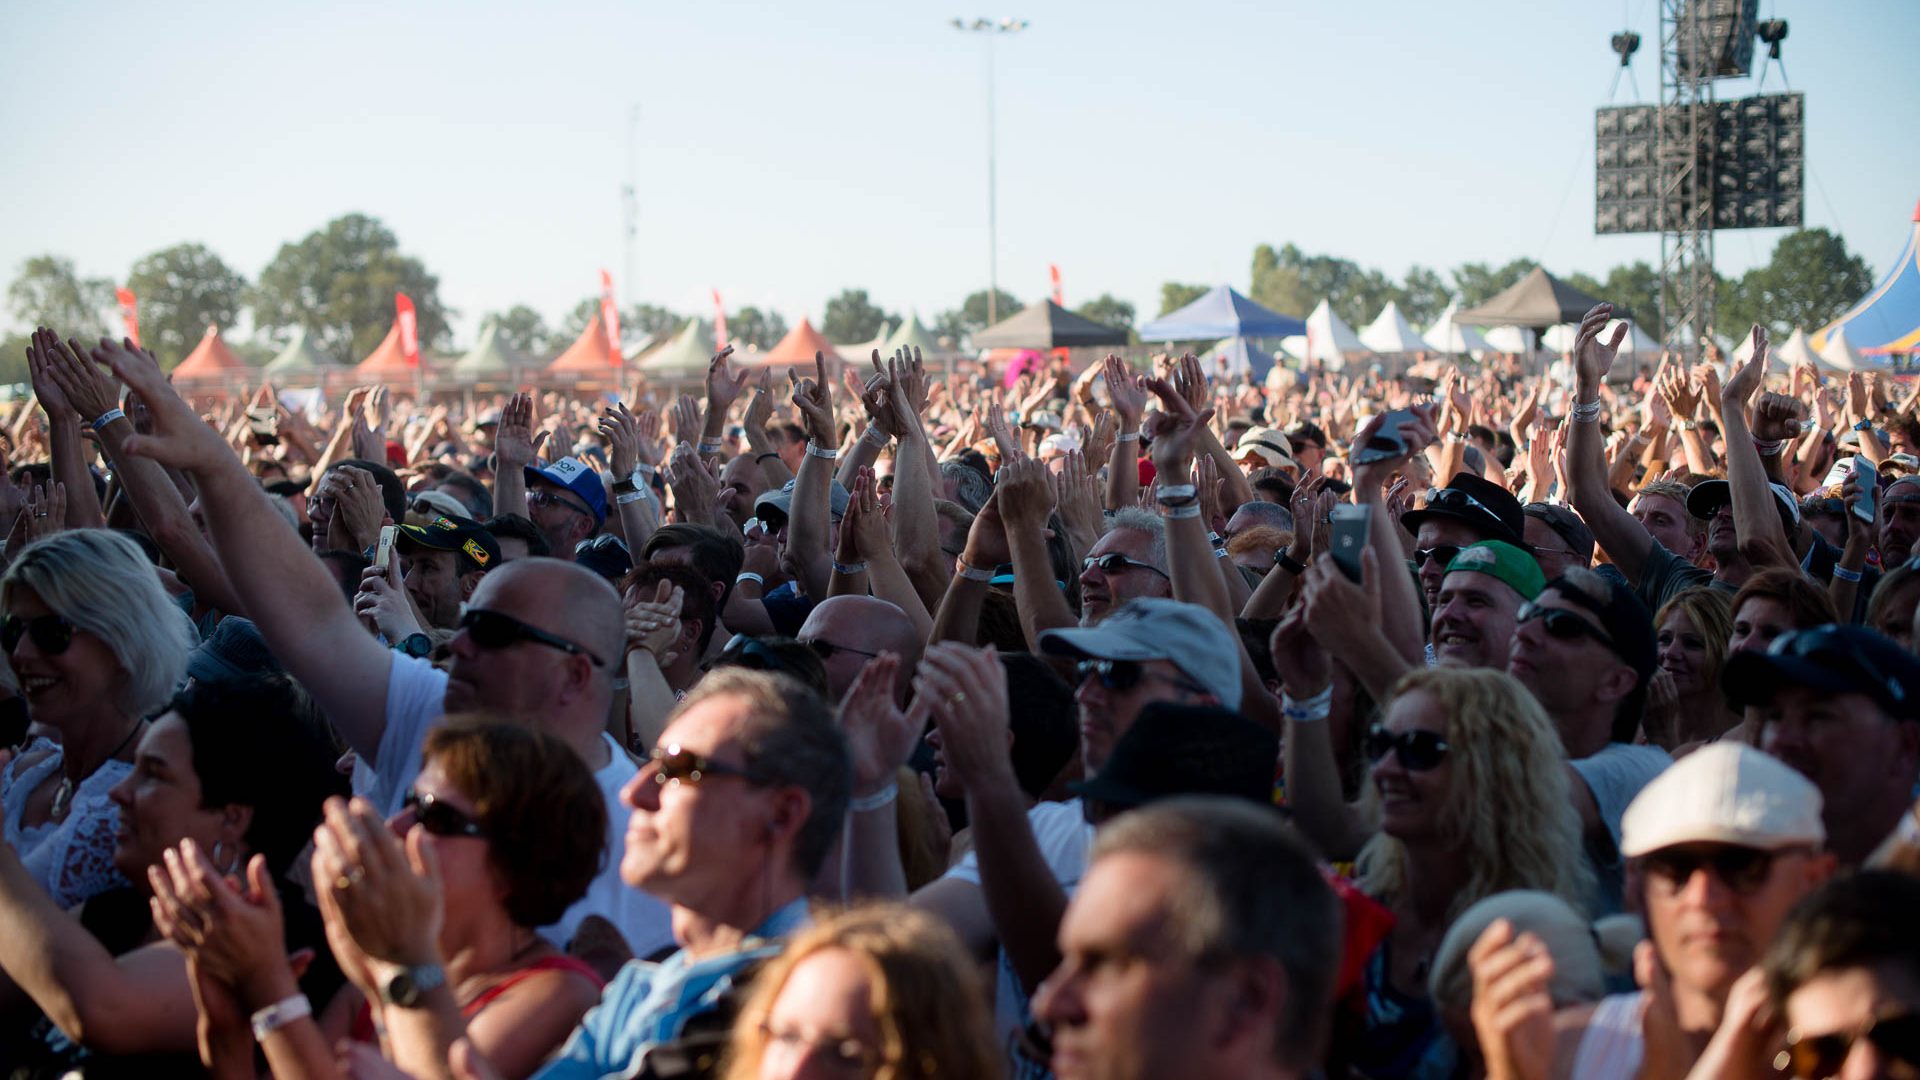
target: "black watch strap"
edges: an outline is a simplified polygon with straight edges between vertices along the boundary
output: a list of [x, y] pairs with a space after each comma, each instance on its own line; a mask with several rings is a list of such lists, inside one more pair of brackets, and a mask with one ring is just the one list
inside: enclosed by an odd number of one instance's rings
[[1277, 566], [1296, 576], [1304, 573], [1307, 568], [1305, 564], [1299, 562], [1291, 557], [1287, 548], [1276, 549], [1274, 561]]

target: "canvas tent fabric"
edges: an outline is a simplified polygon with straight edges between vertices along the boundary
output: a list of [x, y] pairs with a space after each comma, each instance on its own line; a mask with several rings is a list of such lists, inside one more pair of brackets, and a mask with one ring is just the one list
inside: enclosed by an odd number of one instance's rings
[[927, 330], [915, 314], [910, 314], [888, 338], [882, 347], [882, 353], [888, 355], [897, 350], [919, 348], [925, 357], [942, 352], [937, 339]]
[[1537, 336], [1532, 329], [1514, 325], [1502, 325], [1489, 330], [1485, 333], [1484, 338], [1493, 350], [1510, 353], [1526, 353], [1532, 351]]
[[1430, 343], [1408, 323], [1395, 301], [1389, 301], [1378, 316], [1359, 336], [1362, 343], [1377, 353], [1400, 354], [1435, 351]]
[[1871, 356], [1863, 353], [1851, 343], [1846, 326], [1841, 326], [1832, 330], [1827, 336], [1824, 346], [1817, 350], [1817, 358], [1824, 365], [1835, 370], [1850, 372], [1886, 368], [1891, 366], [1891, 359], [1885, 355]]
[[1832, 335], [1844, 329], [1846, 338], [1852, 348], [1864, 353], [1920, 352], [1920, 205], [1917, 204], [1904, 248], [1887, 274], [1866, 297], [1832, 323], [1811, 335], [1811, 348], [1824, 355]]
[[[781, 367], [799, 366], [811, 370], [817, 352], [824, 355], [830, 376], [835, 375], [843, 358], [833, 345], [813, 327], [809, 319], [803, 318], [782, 340], [756, 360], [748, 359], [762, 366]], [[804, 369], [802, 375], [808, 374]]]
[[1015, 348], [1044, 349], [1124, 345], [1129, 342], [1126, 330], [1095, 322], [1072, 312], [1048, 300], [1030, 306], [993, 326], [972, 335], [973, 344], [979, 348]]
[[218, 327], [210, 324], [198, 345], [172, 371], [174, 378], [188, 380], [225, 378], [235, 372], [248, 371], [248, 365], [232, 352], [221, 337]]
[[635, 365], [650, 377], [666, 379], [704, 377], [712, 359], [712, 331], [710, 325], [700, 319], [690, 319], [674, 336], [656, 348], [636, 358]]
[[868, 358], [873, 351], [878, 350], [885, 352], [886, 343], [892, 335], [893, 327], [884, 320], [878, 334], [872, 339], [861, 342], [835, 345], [836, 350], [844, 357], [851, 357], [857, 360]]
[[[1798, 326], [1783, 340], [1769, 344], [1769, 370], [1785, 371], [1798, 364], [1813, 364], [1818, 366], [1821, 362], [1808, 346], [1808, 336]], [[1738, 345], [1729, 352], [1733, 364], [1744, 364], [1750, 359], [1753, 349], [1752, 338], [1749, 334], [1743, 336]]]
[[313, 343], [305, 327], [297, 327], [285, 347], [264, 366], [264, 372], [275, 375], [289, 375], [341, 367], [338, 362], [322, 353]]
[[1231, 337], [1218, 342], [1200, 357], [1203, 369], [1210, 374], [1223, 373], [1236, 378], [1250, 371], [1256, 380], [1264, 380], [1276, 364], [1273, 352], [1249, 337]]
[[499, 339], [497, 323], [489, 319], [474, 346], [453, 365], [452, 370], [455, 374], [477, 376], [509, 375], [518, 369], [527, 365], [527, 360]]
[[410, 380], [415, 377], [418, 369], [407, 363], [400, 344], [397, 320], [376, 347], [353, 368], [354, 377], [367, 381], [381, 381]]
[[1307, 358], [1335, 366], [1343, 365], [1351, 357], [1371, 356], [1372, 352], [1349, 326], [1331, 309], [1330, 300], [1323, 298], [1306, 320]]
[[1225, 284], [1209, 290], [1191, 303], [1148, 322], [1137, 330], [1143, 341], [1193, 341], [1238, 338], [1276, 338], [1305, 333], [1305, 323], [1300, 319], [1276, 312], [1246, 297]]
[[[1630, 328], [1619, 349], [1620, 354], [1635, 354], [1642, 357], [1653, 356], [1657, 358], [1663, 347], [1635, 323], [1629, 323]], [[1542, 349], [1561, 354], [1570, 352], [1577, 337], [1578, 329], [1577, 324], [1567, 323], [1548, 328], [1540, 338]], [[1609, 341], [1616, 328], [1624, 320], [1612, 319], [1602, 328], [1601, 337]]]
[[1456, 317], [1459, 309], [1458, 299], [1449, 303], [1435, 322], [1422, 336], [1439, 352], [1457, 355], [1490, 351], [1494, 351], [1494, 347], [1478, 329], [1459, 322]]
[[1600, 301], [1557, 279], [1540, 267], [1536, 267], [1517, 283], [1484, 303], [1457, 313], [1454, 320], [1479, 326], [1512, 325], [1535, 328], [1545, 328], [1561, 323], [1576, 323]]
[[548, 372], [603, 375], [618, 370], [624, 358], [613, 351], [609, 344], [600, 314], [597, 310], [573, 343], [546, 367]]

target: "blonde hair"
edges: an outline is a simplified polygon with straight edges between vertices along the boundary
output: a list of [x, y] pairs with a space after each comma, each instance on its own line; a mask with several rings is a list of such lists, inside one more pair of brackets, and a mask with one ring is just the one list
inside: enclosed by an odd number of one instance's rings
[[78, 529], [60, 533], [32, 543], [19, 553], [0, 580], [0, 608], [9, 605], [18, 589], [31, 589], [51, 611], [106, 643], [127, 678], [116, 705], [129, 716], [147, 716], [166, 704], [185, 675], [189, 654], [199, 643], [192, 621], [162, 589], [154, 566], [131, 539], [107, 529]]
[[808, 957], [831, 950], [842, 950], [857, 958], [870, 980], [868, 1001], [881, 1036], [875, 1080], [908, 1080], [915, 1077], [987, 1080], [1001, 1073], [979, 971], [952, 930], [942, 920], [900, 905], [872, 905], [836, 913], [793, 937], [785, 949], [762, 968], [734, 1025], [724, 1076], [728, 1080], [753, 1080], [769, 1042], [763, 1027], [790, 975]]
[[1652, 625], [1657, 636], [1669, 616], [1677, 612], [1686, 614], [1696, 631], [1705, 641], [1705, 660], [1701, 672], [1703, 681], [1709, 686], [1718, 686], [1720, 673], [1728, 654], [1728, 649], [1733, 633], [1733, 618], [1732, 595], [1724, 591], [1704, 586], [1696, 586], [1679, 591], [1660, 607]]
[[[1469, 867], [1468, 883], [1449, 906], [1449, 921], [1486, 896], [1509, 890], [1532, 889], [1552, 893], [1584, 912], [1596, 887], [1581, 844], [1579, 817], [1573, 807], [1566, 773], [1564, 748], [1552, 723], [1532, 695], [1507, 673], [1484, 669], [1433, 668], [1413, 671], [1396, 682], [1386, 705], [1415, 692], [1431, 695], [1444, 715], [1452, 781], [1439, 817], [1444, 843], [1459, 847]], [[1366, 844], [1359, 856], [1359, 886], [1373, 896], [1397, 893], [1405, 884], [1406, 847], [1398, 839], [1379, 832]]]

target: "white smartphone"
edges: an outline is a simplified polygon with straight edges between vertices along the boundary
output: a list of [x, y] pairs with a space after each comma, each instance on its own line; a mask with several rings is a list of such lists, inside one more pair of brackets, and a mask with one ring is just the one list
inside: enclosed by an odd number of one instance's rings
[[389, 564], [392, 550], [397, 534], [397, 526], [389, 525], [381, 528], [377, 542], [374, 565], [385, 573]]

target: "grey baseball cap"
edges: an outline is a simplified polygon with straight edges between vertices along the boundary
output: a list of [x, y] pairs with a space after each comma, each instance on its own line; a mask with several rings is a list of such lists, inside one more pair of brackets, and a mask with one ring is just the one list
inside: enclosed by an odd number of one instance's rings
[[[773, 510], [784, 516], [790, 516], [795, 487], [797, 480], [789, 480], [779, 490], [763, 492], [756, 498], [754, 508], [756, 517], [764, 517], [763, 508]], [[830, 515], [836, 522], [845, 514], [850, 502], [850, 491], [837, 480], [831, 480], [829, 489]]]
[[1046, 630], [1037, 639], [1043, 654], [1076, 658], [1137, 661], [1164, 660], [1171, 663], [1229, 710], [1239, 710], [1242, 699], [1240, 645], [1235, 634], [1214, 614], [1201, 606], [1163, 598], [1137, 598], [1114, 612], [1094, 627]]

